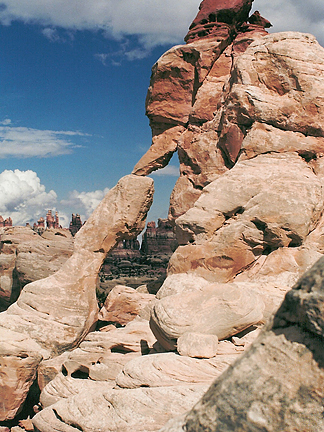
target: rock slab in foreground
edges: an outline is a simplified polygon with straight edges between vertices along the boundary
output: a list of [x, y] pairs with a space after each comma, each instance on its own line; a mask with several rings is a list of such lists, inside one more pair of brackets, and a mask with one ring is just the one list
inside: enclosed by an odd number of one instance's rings
[[115, 389], [107, 389], [105, 384], [101, 384], [101, 387], [92, 392], [82, 393], [65, 400], [61, 401], [42, 411], [32, 419], [37, 432], [75, 432], [79, 431], [90, 432], [126, 432], [157, 431], [172, 416], [183, 413], [198, 400], [206, 389], [206, 385], [188, 385], [173, 387], [151, 388], [141, 388], [121, 390]]

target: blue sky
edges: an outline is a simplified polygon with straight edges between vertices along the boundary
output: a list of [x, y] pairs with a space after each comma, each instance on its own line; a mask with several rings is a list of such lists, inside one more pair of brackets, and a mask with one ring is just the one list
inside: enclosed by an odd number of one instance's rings
[[[107, 190], [115, 185], [119, 178], [131, 172], [133, 167], [151, 144], [151, 132], [145, 114], [145, 101], [152, 65], [169, 47], [182, 42], [189, 26], [198, 11], [199, 0], [5, 0], [0, 3], [0, 214], [5, 217], [12, 216], [15, 225], [35, 221], [50, 208], [58, 210], [62, 222], [66, 227], [72, 212], [81, 214], [86, 219]], [[274, 24], [272, 31], [297, 30], [314, 33], [323, 46], [324, 38], [324, 7], [321, 1], [311, 0], [306, 3], [299, 0], [273, 1], [255, 0], [254, 7]], [[169, 196], [177, 177], [177, 160], [172, 160], [170, 169], [154, 176], [156, 192], [154, 204], [149, 216], [150, 221], [167, 215]]]

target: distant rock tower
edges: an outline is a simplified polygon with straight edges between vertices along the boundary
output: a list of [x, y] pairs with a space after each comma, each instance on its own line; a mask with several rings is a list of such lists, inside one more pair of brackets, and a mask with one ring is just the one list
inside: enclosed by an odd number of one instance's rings
[[144, 254], [154, 255], [155, 254], [171, 254], [176, 246], [176, 238], [174, 233], [172, 224], [166, 219], [158, 219], [158, 225], [156, 226], [155, 222], [148, 222], [146, 230], [143, 235], [143, 239], [141, 248], [141, 252]]
[[37, 226], [40, 228], [45, 228], [45, 221], [43, 217], [39, 217], [41, 218], [37, 221]]
[[79, 214], [74, 215], [73, 213], [72, 215], [72, 219], [70, 223], [69, 229], [72, 235], [75, 236], [76, 233], [81, 229], [82, 225], [82, 223], [81, 218]]
[[56, 229], [60, 228], [59, 222], [59, 218], [57, 210], [55, 213], [55, 216], [52, 215], [52, 210], [48, 210], [46, 217], [46, 223], [47, 229], [51, 229], [52, 228]]
[[11, 227], [12, 225], [12, 219], [10, 217], [4, 220], [2, 216], [0, 216], [0, 227]]

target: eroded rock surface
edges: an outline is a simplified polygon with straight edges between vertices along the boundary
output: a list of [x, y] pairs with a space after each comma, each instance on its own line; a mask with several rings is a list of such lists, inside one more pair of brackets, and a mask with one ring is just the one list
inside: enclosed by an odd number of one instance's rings
[[258, 293], [236, 284], [209, 284], [201, 290], [188, 291], [184, 289], [182, 293], [163, 297], [153, 305], [150, 322], [151, 327], [153, 332], [162, 346], [169, 350], [175, 350], [178, 338], [186, 333], [200, 333], [210, 335], [215, 335], [219, 340], [228, 338], [262, 320], [263, 316], [264, 303]]
[[108, 389], [105, 384], [97, 383], [94, 387], [92, 392], [81, 393], [66, 400], [58, 402], [54, 405], [42, 411], [34, 417], [33, 421], [37, 431], [56, 432], [60, 431], [69, 432], [80, 430], [87, 432], [100, 431], [124, 432], [129, 431], [158, 431], [171, 415], [182, 413], [198, 400], [206, 389], [206, 385], [197, 385], [155, 388], [141, 388], [120, 390], [116, 389]]
[[154, 387], [175, 386], [185, 383], [207, 383], [214, 379], [218, 376], [237, 358], [237, 354], [216, 356], [212, 359], [196, 359], [178, 355], [174, 353], [161, 353], [136, 358], [128, 362], [124, 367], [116, 379], [116, 384], [121, 388]]
[[[106, 382], [107, 387], [115, 387], [115, 379], [125, 364], [133, 358], [149, 353], [153, 348], [156, 343], [156, 339], [149, 327], [148, 321], [138, 317], [124, 327], [116, 328], [112, 326], [99, 332], [90, 332], [78, 348], [57, 358], [53, 366], [53, 360], [46, 361], [41, 365], [38, 378], [42, 391], [40, 400], [43, 406], [47, 407], [58, 401], [87, 390], [90, 385], [91, 389], [94, 381]], [[51, 373], [51, 381], [47, 378]], [[52, 369], [56, 365], [56, 371]]]
[[121, 325], [125, 325], [136, 317], [156, 297], [151, 294], [139, 293], [134, 288], [118, 285], [110, 291], [104, 304], [99, 313], [99, 319], [102, 321], [106, 321]]
[[211, 431], [279, 431], [318, 431], [324, 429], [323, 410], [324, 393], [323, 389], [324, 377], [323, 360], [324, 356], [323, 331], [323, 288], [324, 260], [322, 257], [287, 294], [285, 300], [272, 321], [248, 351], [213, 384], [201, 400], [185, 418], [182, 424], [166, 426], [163, 431], [182, 431], [184, 427], [188, 432]]
[[[7, 396], [7, 401], [0, 406], [0, 420], [12, 419], [20, 407], [26, 395], [26, 390], [32, 383], [41, 358], [50, 358], [76, 346], [85, 337], [97, 320], [98, 308], [95, 291], [97, 276], [104, 257], [120, 240], [135, 237], [144, 228], [146, 214], [152, 202], [153, 190], [153, 181], [148, 178], [129, 175], [121, 179], [115, 187], [111, 189], [75, 238], [74, 253], [58, 272], [44, 279], [29, 284], [25, 286], [17, 302], [10, 306], [7, 311], [0, 314], [0, 339], [4, 346], [1, 359], [6, 362], [1, 366], [2, 384]], [[21, 377], [16, 375], [17, 367], [30, 359], [29, 379], [20, 385]], [[23, 338], [26, 347], [22, 356], [16, 352], [12, 345]], [[38, 361], [32, 361], [37, 356]]]
[[29, 227], [5, 227], [0, 235], [0, 310], [4, 310], [17, 299], [23, 287], [29, 283], [46, 277], [56, 272], [72, 254], [73, 248], [73, 243], [71, 235], [68, 230], [58, 229], [47, 230], [40, 236]]

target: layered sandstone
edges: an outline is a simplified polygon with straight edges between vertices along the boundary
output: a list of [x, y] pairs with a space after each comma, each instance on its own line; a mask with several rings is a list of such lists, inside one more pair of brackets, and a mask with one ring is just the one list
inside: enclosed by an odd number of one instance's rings
[[[56, 368], [55, 378], [44, 387], [41, 398], [46, 408], [33, 419], [38, 431], [93, 430], [173, 430], [238, 430], [241, 426], [248, 430], [319, 430], [323, 420], [317, 415], [322, 395], [316, 392], [316, 384], [322, 380], [322, 368], [312, 357], [320, 358], [321, 343], [315, 348], [314, 340], [321, 337], [319, 313], [321, 309], [319, 295], [309, 294], [310, 286], [286, 297], [292, 307], [278, 313], [279, 324], [260, 335], [241, 360], [235, 361], [258, 335], [259, 328], [273, 312], [296, 279], [323, 254], [322, 108], [321, 96], [312, 91], [311, 83], [314, 77], [306, 63], [310, 58], [316, 69], [318, 89], [323, 85], [324, 51], [311, 36], [292, 33], [266, 36], [261, 32], [238, 35], [230, 48], [223, 47], [219, 57], [224, 86], [218, 80], [207, 82], [197, 90], [201, 102], [194, 111], [184, 89], [193, 92], [194, 84], [188, 80], [193, 69], [183, 62], [185, 58], [197, 65], [212, 45], [212, 37], [191, 43], [200, 47], [199, 55], [188, 56], [187, 46], [174, 48], [156, 69], [171, 72], [158, 75], [157, 88], [149, 90], [149, 100], [161, 100], [164, 75], [169, 90], [173, 85], [175, 62], [181, 61], [181, 92], [174, 94], [169, 107], [152, 103], [151, 121], [154, 135], [152, 147], [134, 170], [140, 176], [166, 164], [172, 152], [178, 149], [181, 165], [181, 175], [173, 195], [170, 214], [174, 217], [179, 246], [171, 258], [167, 277], [156, 297], [141, 318], [136, 318], [121, 329], [107, 328], [107, 336], [95, 331]], [[192, 413], [184, 414], [187, 405], [197, 402], [205, 386], [223, 371], [220, 377]], [[203, 101], [214, 81], [217, 85], [213, 111]], [[145, 325], [132, 339], [128, 339], [130, 327]], [[298, 407], [301, 413], [304, 408], [315, 415], [292, 417]], [[183, 103], [181, 110], [175, 111], [176, 97]], [[110, 331], [121, 340], [112, 345]], [[313, 104], [319, 104], [312, 120], [310, 114]], [[173, 413], [179, 417], [162, 427]], [[202, 67], [196, 75], [202, 78], [207, 68]], [[128, 289], [126, 294], [138, 298], [136, 292]], [[217, 60], [213, 61], [213, 73], [217, 74]], [[118, 312], [119, 306], [115, 303], [110, 312]], [[304, 372], [296, 377], [296, 365]], [[111, 314], [111, 318], [118, 324], [119, 316]], [[222, 69], [225, 63], [228, 68], [227, 76]], [[278, 411], [286, 413], [284, 421]], [[272, 376], [275, 364], [276, 378]]]

